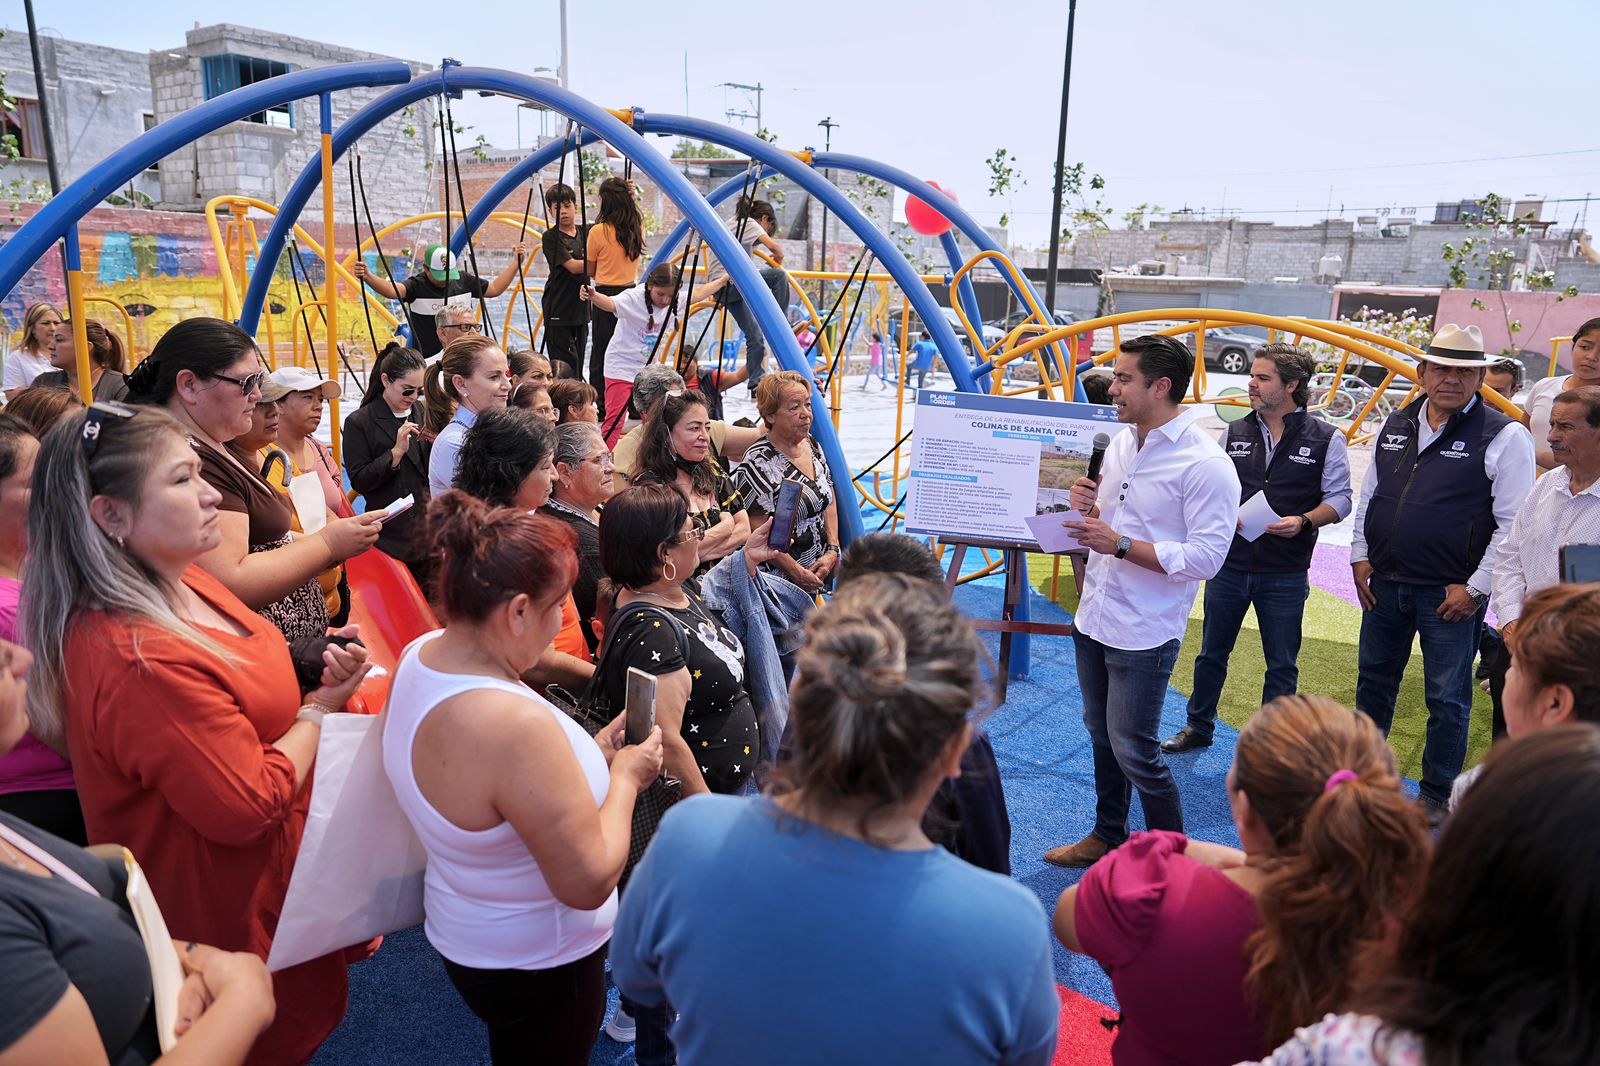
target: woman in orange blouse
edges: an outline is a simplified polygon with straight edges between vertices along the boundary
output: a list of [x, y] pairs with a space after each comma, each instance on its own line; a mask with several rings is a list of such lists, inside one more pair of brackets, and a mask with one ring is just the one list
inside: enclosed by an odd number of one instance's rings
[[[597, 222], [590, 230], [586, 247], [593, 271], [593, 282], [599, 292], [612, 296], [627, 290], [637, 284], [639, 263], [644, 249], [643, 219], [630, 182], [612, 176], [601, 182], [598, 190], [600, 205]], [[604, 357], [617, 324], [615, 315], [596, 306], [592, 310], [592, 334], [589, 382], [603, 403], [604, 391]]]
[[[267, 956], [310, 803], [308, 782], [325, 714], [341, 708], [366, 672], [364, 649], [331, 647], [323, 653], [321, 684], [304, 696], [282, 634], [195, 563], [220, 540], [219, 493], [201, 478], [199, 459], [176, 420], [161, 410], [97, 404], [65, 419], [44, 441], [35, 471], [39, 502], [30, 515], [30, 554], [23, 573], [27, 641], [41, 650], [30, 679], [29, 714], [36, 736], [70, 750], [90, 841], [122, 843], [138, 854], [174, 937]], [[277, 1019], [256, 1044], [249, 1063], [284, 1064], [306, 1062], [343, 1016], [347, 987], [343, 953], [337, 952], [273, 975]]]

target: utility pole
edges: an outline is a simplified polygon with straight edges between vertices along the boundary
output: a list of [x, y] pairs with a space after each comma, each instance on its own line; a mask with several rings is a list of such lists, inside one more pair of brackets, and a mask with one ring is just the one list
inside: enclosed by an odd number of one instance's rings
[[1053, 322], [1061, 237], [1062, 200], [1064, 191], [1065, 156], [1072, 55], [1073, 33], [1077, 0], [1069, 0], [1069, 15], [1066, 41], [1062, 99], [1060, 111], [1052, 217], [1045, 299], [1045, 313]]
[[729, 110], [724, 113], [730, 120], [736, 117], [742, 119], [755, 118], [758, 135], [763, 128], [762, 123], [762, 95], [765, 87], [759, 82], [753, 85], [738, 83], [719, 83], [718, 87], [727, 88], [753, 93], [755, 101], [755, 110], [753, 114], [742, 110]]
[[53, 196], [59, 193], [61, 184], [50, 118], [37, 30], [32, 0], [24, 0], [25, 9], [38, 103], [49, 180]]
[[[820, 270], [826, 271], [828, 267], [827, 236], [828, 222], [828, 211], [825, 203], [823, 209], [821, 229], [821, 239]], [[831, 131], [840, 124], [834, 122], [829, 115], [817, 124], [825, 130], [825, 152], [831, 150]], [[824, 299], [827, 285], [826, 279], [819, 279], [818, 296], [819, 302]], [[831, 184], [831, 171], [825, 169], [824, 178]]]
[[564, 90], [570, 88], [569, 81], [569, 41], [568, 4], [567, 0], [560, 0], [559, 10], [560, 54], [558, 77], [560, 85]]

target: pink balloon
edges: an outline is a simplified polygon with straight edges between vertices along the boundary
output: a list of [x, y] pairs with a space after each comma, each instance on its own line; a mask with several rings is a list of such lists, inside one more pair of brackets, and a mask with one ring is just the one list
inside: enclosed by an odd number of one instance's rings
[[[952, 228], [952, 222], [922, 200], [914, 196], [908, 196], [905, 208], [907, 221], [911, 228], [920, 234], [928, 236], [939, 236]], [[929, 185], [943, 193], [953, 201], [959, 202], [955, 194], [930, 180]]]

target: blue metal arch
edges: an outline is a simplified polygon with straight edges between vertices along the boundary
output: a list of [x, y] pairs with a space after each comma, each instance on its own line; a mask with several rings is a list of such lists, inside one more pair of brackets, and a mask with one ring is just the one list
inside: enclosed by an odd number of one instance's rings
[[[837, 187], [788, 152], [751, 135], [688, 116], [653, 114], [636, 110], [634, 128], [637, 133], [656, 132], [696, 138], [732, 148], [785, 176], [835, 213], [875, 255], [903, 291], [929, 329], [960, 391], [979, 391], [962, 345], [925, 284], [891, 239], [875, 227]], [[708, 241], [712, 236], [695, 221], [695, 226]], [[769, 343], [773, 343], [773, 334], [762, 324]], [[781, 332], [788, 334], [786, 321]]]
[[112, 153], [48, 202], [0, 250], [0, 293], [9, 293], [32, 266], [88, 212], [143, 171], [177, 149], [225, 125], [286, 102], [352, 88], [399, 84], [411, 79], [411, 69], [401, 61], [374, 61], [299, 70], [237, 89], [203, 103], [159, 125]]
[[[754, 295], [745, 297], [780, 366], [813, 377], [783, 313], [761, 280], [759, 274], [712, 209], [668, 160], [611, 112], [568, 91], [517, 72], [448, 65], [399, 91], [387, 94], [359, 113], [367, 130], [383, 117], [377, 110], [381, 103], [392, 112], [412, 101], [437, 92], [486, 91], [540, 104], [573, 120], [634, 160], [636, 166], [670, 197], [699, 232], [743, 292]], [[837, 484], [849, 482], [850, 470], [819, 393], [813, 393], [813, 407], [821, 430], [817, 435]], [[272, 228], [287, 234], [320, 176], [320, 169], [314, 177], [303, 174], [290, 193], [301, 193], [297, 202], [286, 197]], [[860, 514], [844, 507], [839, 518], [846, 541], [861, 533]], [[281, 239], [273, 249], [264, 244], [255, 272], [270, 271], [282, 246]], [[361, 130], [351, 120], [334, 137], [345, 150]], [[261, 281], [262, 295], [253, 307], [257, 318], [264, 299], [265, 280]], [[252, 276], [251, 293], [256, 291], [257, 278]], [[339, 136], [349, 128], [350, 136]]]

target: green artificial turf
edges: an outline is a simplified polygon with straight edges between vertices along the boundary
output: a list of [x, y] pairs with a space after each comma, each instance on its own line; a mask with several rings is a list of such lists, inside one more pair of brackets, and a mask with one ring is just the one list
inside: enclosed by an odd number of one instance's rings
[[[1303, 642], [1299, 658], [1301, 691], [1324, 694], [1353, 707], [1356, 682], [1360, 609], [1318, 588], [1312, 588], [1307, 603]], [[1219, 717], [1234, 728], [1240, 728], [1259, 705], [1265, 663], [1253, 610], [1248, 612], [1230, 660], [1228, 676], [1219, 705]], [[1420, 777], [1427, 716], [1420, 651], [1415, 646], [1397, 700], [1397, 710], [1389, 738], [1401, 774], [1412, 779]], [[1198, 597], [1171, 681], [1172, 687], [1187, 696], [1192, 690], [1193, 666], [1201, 645], [1201, 603]], [[1488, 695], [1475, 687], [1466, 768], [1480, 763], [1489, 746], [1492, 710]], [[1050, 600], [1053, 556], [1029, 555], [1029, 577], [1038, 592]], [[1062, 559], [1057, 603], [1070, 613], [1076, 610], [1077, 596], [1069, 564]]]

